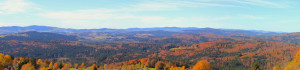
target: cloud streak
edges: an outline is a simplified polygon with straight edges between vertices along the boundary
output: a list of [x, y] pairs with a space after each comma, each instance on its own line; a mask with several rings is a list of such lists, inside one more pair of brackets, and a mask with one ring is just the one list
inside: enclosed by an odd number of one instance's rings
[[226, 2], [239, 3], [241, 7], [241, 5], [245, 5], [260, 6], [264, 7], [277, 8], [284, 8], [289, 7], [289, 4], [283, 3], [288, 1], [284, 0], [279, 0], [278, 2], [271, 0], [273, 1], [267, 0], [199, 0], [202, 1], [208, 1], [213, 2], [211, 1], [218, 2]]
[[286, 4], [274, 2], [269, 1], [265, 0], [228, 0], [230, 1], [243, 4], [253, 5], [258, 6], [262, 6], [276, 8], [285, 8], [289, 6]]
[[0, 1], [0, 14], [11, 14], [23, 12], [27, 11], [29, 9], [35, 8], [32, 3], [26, 2], [23, 0], [3, 0], [5, 1]]
[[[156, 1], [139, 3], [115, 9], [104, 8], [98, 9], [77, 10], [73, 11], [58, 11], [42, 13], [38, 14], [38, 16], [41, 16], [47, 18], [55, 19], [59, 19], [61, 24], [62, 23], [68, 24], [72, 23], [77, 24], [83, 23], [88, 24], [95, 24], [100, 21], [106, 21], [106, 23], [111, 23], [122, 24], [126, 23], [145, 24], [165, 24], [172, 25], [172, 23], [177, 24], [183, 24], [187, 22], [192, 24], [199, 23], [205, 24], [206, 23], [211, 23], [219, 21], [229, 20], [236, 19], [264, 19], [264, 17], [260, 17], [252, 15], [234, 15], [226, 17], [225, 15], [225, 17], [221, 15], [218, 17], [207, 17], [203, 16], [195, 17], [183, 17], [185, 18], [177, 17], [172, 17], [156, 15], [136, 15], [135, 13], [139, 12], [152, 11], [164, 11], [179, 10], [183, 7], [205, 7], [209, 6], [218, 7], [240, 7], [242, 6], [230, 5], [213, 3], [209, 3], [206, 1], [215, 1], [213, 0], [206, 0], [201, 2], [197, 2], [183, 1], [175, 0], [171, 2], [168, 1], [170, 0], [166, 0], [164, 1]], [[117, 21], [125, 21], [123, 22], [115, 22]]]
[[[143, 21], [147, 22], [145, 21], [150, 21], [150, 20], [154, 21], [166, 19], [164, 17], [156, 16], [138, 16], [130, 14], [113, 13], [111, 12], [102, 12], [105, 10], [78, 10], [80, 11], [76, 11], [60, 12], [54, 12], [44, 13], [38, 14], [38, 15], [43, 17], [55, 19], [72, 20], [121, 20], [130, 19]], [[116, 12], [118, 11], [113, 11]]]
[[265, 19], [265, 17], [258, 16], [250, 15], [240, 15], [239, 17], [247, 19]]

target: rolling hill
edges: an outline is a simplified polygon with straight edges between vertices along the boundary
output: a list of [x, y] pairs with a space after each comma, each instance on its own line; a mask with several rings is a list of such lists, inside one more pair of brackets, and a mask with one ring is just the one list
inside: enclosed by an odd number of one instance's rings
[[[54, 62], [58, 62], [62, 61], [66, 62], [79, 63], [83, 62], [90, 65], [95, 64], [101, 66], [105, 66], [105, 64], [110, 64], [107, 66], [116, 66], [110, 68], [123, 68], [117, 65], [125, 65], [132, 64], [137, 65], [139, 64], [134, 62], [142, 62], [142, 59], [152, 59], [147, 61], [148, 65], [144, 68], [156, 68], [158, 64], [165, 65], [159, 67], [160, 69], [167, 68], [172, 68], [166, 66], [171, 64], [175, 67], [180, 67], [192, 69], [193, 66], [198, 62], [196, 61], [205, 60], [210, 63], [212, 68], [217, 70], [221, 68], [228, 69], [247, 70], [253, 67], [253, 63], [258, 63], [261, 69], [270, 69], [276, 66], [282, 70], [292, 59], [299, 47], [299, 33], [287, 33], [285, 34], [273, 32], [260, 32], [245, 30], [232, 30], [224, 29], [202, 28], [171, 28], [173, 27], [165, 28], [142, 28], [120, 29], [106, 29], [102, 30], [96, 29], [66, 29], [53, 27], [37, 26], [32, 26], [28, 27], [21, 27], [7, 28], [6, 31], [13, 30], [7, 34], [4, 30], [0, 36], [0, 52], [6, 54], [16, 57], [32, 57], [44, 59], [48, 59]], [[13, 29], [15, 28], [21, 28], [19, 29]]]

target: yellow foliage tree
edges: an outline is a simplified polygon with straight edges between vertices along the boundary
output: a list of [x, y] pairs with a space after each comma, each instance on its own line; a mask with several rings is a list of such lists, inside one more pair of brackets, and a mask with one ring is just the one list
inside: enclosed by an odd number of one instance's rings
[[178, 67], [173, 67], [173, 66], [168, 69], [170, 70], [188, 70], [184, 67], [186, 66]]
[[[4, 54], [0, 53], [0, 62], [1, 66], [0, 64], [1, 67], [4, 63], [5, 65]], [[3, 70], [5, 68], [1, 69]]]
[[300, 50], [299, 50], [294, 58], [284, 69], [285, 70], [300, 70]]
[[71, 70], [69, 69], [73, 66], [71, 64], [67, 63], [63, 63], [63, 69], [67, 70]]
[[0, 64], [1, 68], [0, 66], [1, 70], [3, 70], [4, 69], [2, 65], [5, 64], [4, 57], [3, 59], [4, 55], [5, 54], [0, 53], [0, 62], [1, 66]]
[[20, 56], [18, 63], [24, 62], [25, 60], [25, 58], [21, 57]]
[[49, 67], [51, 70], [53, 67], [53, 62], [50, 62]]
[[48, 70], [44, 67], [43, 67], [38, 70]]
[[28, 63], [24, 65], [23, 65], [21, 69], [22, 70], [35, 70], [34, 66], [29, 63]]
[[36, 63], [38, 65], [40, 65], [43, 61], [40, 59], [38, 59]]
[[0, 53], [0, 57], [4, 57], [4, 54], [2, 53]]
[[12, 60], [11, 56], [7, 55], [5, 55], [4, 58], [4, 63], [8, 65], [8, 66], [12, 66]]
[[210, 67], [210, 63], [205, 60], [200, 60], [202, 61], [198, 61], [195, 66], [194, 66], [192, 70], [212, 70], [211, 65]]

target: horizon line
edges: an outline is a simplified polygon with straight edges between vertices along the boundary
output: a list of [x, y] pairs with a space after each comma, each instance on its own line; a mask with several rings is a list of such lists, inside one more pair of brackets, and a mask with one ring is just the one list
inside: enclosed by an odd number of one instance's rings
[[[258, 31], [269, 32], [284, 33], [294, 33], [292, 32], [275, 31], [271, 31], [263, 30], [247, 29], [239, 29], [225, 28], [220, 28], [206, 27], [200, 28], [202, 27], [181, 27], [171, 26], [167, 26], [165, 27], [139, 27], [125, 28], [86, 28], [86, 30], [97, 29], [132, 29], [137, 28], [141, 29], [146, 28], [191, 28], [200, 29], [209, 28], [213, 29], [228, 30], [241, 30], [252, 31], [256, 31], [257, 32]], [[69, 28], [59, 27], [44, 25], [29, 25], [27, 26], [0, 26], [0, 28], [3, 27], [29, 27], [34, 26], [47, 27], [60, 28], [65, 29], [69, 29], [80, 30], [84, 28], [78, 28], [80, 29], [74, 28]]]

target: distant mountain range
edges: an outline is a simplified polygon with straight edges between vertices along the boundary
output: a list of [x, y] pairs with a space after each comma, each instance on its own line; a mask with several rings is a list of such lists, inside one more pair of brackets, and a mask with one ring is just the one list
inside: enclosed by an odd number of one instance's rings
[[17, 26], [1, 27], [0, 28], [0, 34], [14, 33], [23, 32], [31, 31], [46, 32], [64, 33], [68, 33], [83, 32], [124, 32], [141, 31], [155, 31], [159, 30], [168, 31], [177, 31], [188, 30], [197, 29], [199, 28], [191, 27], [186, 28], [172, 27], [163, 27], [147, 28], [136, 28], [120, 29], [111, 29], [107, 28], [95, 29], [74, 29], [62, 28], [46, 26], [42, 26], [32, 25], [34, 26], [29, 26], [23, 27]]
[[[246, 30], [228, 29], [221, 29], [205, 28], [187, 27], [188, 28], [174, 27], [163, 27], [145, 28], [137, 28], [119, 29], [111, 29], [107, 28], [95, 29], [74, 29], [62, 28], [46, 26], [40, 26], [34, 25], [32, 26], [21, 27], [17, 26], [1, 27], [0, 28], [0, 34], [16, 33], [23, 32], [32, 31], [45, 32], [62, 33], [69, 33], [86, 32], [126, 32], [143, 31], [184, 31], [195, 32], [193, 31], [200, 32], [209, 32], [214, 33], [218, 32], [219, 33], [221, 32], [229, 34], [234, 33], [240, 33], [249, 35], [254, 36], [258, 34], [264, 34], [271, 35], [278, 34], [282, 34], [282, 32], [272, 32], [268, 31], [250, 30]], [[229, 32], [229, 33], [226, 32], [230, 31]]]
[[[268, 32], [264, 31], [263, 32], [259, 31], [243, 30], [229, 29], [225, 29], [203, 28], [186, 28], [172, 27], [150, 28], [140, 28], [118, 29], [69, 29], [53, 27], [43, 26], [36, 26], [20, 27], [14, 26], [12, 27], [0, 27], [0, 40], [9, 40], [32, 41], [46, 41], [57, 40], [80, 41], [118, 41], [127, 42], [131, 41], [140, 42], [147, 42], [152, 41], [156, 38], [161, 38], [162, 42], [166, 40], [168, 40], [172, 41], [172, 42], [165, 42], [167, 43], [181, 43], [179, 40], [184, 40], [188, 41], [194, 39], [196, 40], [190, 41], [190, 43], [196, 43], [213, 41], [222, 39], [227, 40], [259, 40], [280, 41], [277, 39], [282, 39], [282, 35], [287, 33]], [[292, 42], [294, 43], [300, 41], [297, 39], [293, 40], [287, 40], [284, 42]], [[174, 41], [178, 40], [179, 41], [177, 42], [173, 42], [173, 41]], [[297, 38], [299, 37], [297, 36], [292, 36]], [[300, 35], [298, 34], [292, 34], [295, 35]], [[290, 39], [288, 38], [283, 38], [286, 39]], [[287, 36], [291, 36], [293, 35], [289, 35]], [[157, 41], [155, 42], [159, 42], [161, 41]]]

